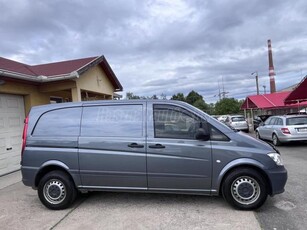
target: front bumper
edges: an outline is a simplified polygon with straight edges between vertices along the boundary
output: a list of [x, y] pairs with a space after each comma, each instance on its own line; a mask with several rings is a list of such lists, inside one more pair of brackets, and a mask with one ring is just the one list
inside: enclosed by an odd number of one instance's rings
[[279, 166], [275, 168], [274, 169], [266, 170], [266, 172], [270, 181], [271, 187], [271, 194], [273, 197], [273, 195], [282, 193], [286, 190], [284, 188], [287, 181], [288, 175], [286, 168], [283, 166]]

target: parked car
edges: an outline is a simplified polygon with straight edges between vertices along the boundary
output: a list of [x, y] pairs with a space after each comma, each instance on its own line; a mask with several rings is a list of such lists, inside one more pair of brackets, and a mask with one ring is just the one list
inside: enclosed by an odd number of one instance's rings
[[233, 128], [233, 129], [243, 131], [248, 133], [249, 131], [249, 127], [248, 123], [243, 115], [230, 115], [226, 117], [225, 124]]
[[230, 204], [239, 209], [248, 210], [260, 207], [265, 201], [268, 195], [273, 195], [284, 192], [284, 188], [287, 178], [287, 172], [282, 162], [279, 152], [270, 145], [244, 134], [235, 131], [198, 109], [184, 102], [160, 100], [135, 100], [121, 101], [96, 101], [56, 104], [33, 107], [25, 121], [21, 160], [22, 181], [26, 185], [38, 190], [38, 197], [47, 208], [54, 209], [63, 209], [69, 207], [77, 197], [77, 192], [100, 191], [151, 192], [211, 195], [222, 195]]
[[258, 128], [260, 124], [264, 122], [271, 116], [273, 115], [260, 115], [255, 117], [254, 116], [253, 123], [254, 129], [255, 131], [257, 127]]
[[218, 117], [218, 120], [221, 122], [225, 122], [225, 120], [226, 120], [228, 115], [222, 115]]
[[219, 116], [217, 115], [211, 115], [212, 117], [218, 120]]
[[280, 145], [284, 143], [295, 141], [307, 141], [307, 115], [286, 115], [282, 116], [272, 116], [267, 119], [263, 124], [256, 129], [256, 138], [260, 139], [272, 141], [275, 146]]

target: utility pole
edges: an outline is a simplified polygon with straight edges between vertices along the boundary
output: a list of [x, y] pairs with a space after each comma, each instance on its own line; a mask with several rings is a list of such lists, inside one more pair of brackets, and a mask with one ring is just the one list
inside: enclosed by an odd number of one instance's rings
[[259, 96], [259, 91], [258, 78], [258, 71], [256, 71], [250, 74], [253, 75], [255, 74], [256, 80], [257, 96], [258, 94]]
[[267, 86], [263, 85], [264, 90], [264, 94], [266, 94], [266, 87]]
[[219, 94], [219, 100], [226, 98], [226, 95], [230, 92], [226, 92], [224, 87], [223, 78], [222, 76], [222, 91], [221, 93], [220, 84], [218, 80], [219, 92], [218, 96]]
[[219, 95], [219, 100], [221, 100], [221, 95], [220, 84], [218, 80], [218, 86], [219, 90], [218, 97]]
[[230, 93], [228, 92], [226, 92], [224, 86], [223, 75], [222, 78], [222, 82], [223, 92], [221, 92], [223, 100], [225, 97], [226, 99], [226, 94]]

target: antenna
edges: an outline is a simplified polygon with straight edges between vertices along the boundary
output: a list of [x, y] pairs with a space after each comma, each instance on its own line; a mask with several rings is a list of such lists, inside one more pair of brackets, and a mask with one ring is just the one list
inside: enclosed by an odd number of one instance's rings
[[219, 95], [219, 100], [221, 100], [221, 93], [219, 79], [218, 82], [218, 86], [219, 90], [218, 97]]
[[230, 92], [225, 92], [225, 90], [223, 80], [223, 75], [222, 78], [222, 93], [220, 90], [220, 85], [218, 80], [219, 91], [219, 95], [218, 93], [219, 97], [220, 100], [225, 98], [226, 97], [226, 93], [227, 94]]

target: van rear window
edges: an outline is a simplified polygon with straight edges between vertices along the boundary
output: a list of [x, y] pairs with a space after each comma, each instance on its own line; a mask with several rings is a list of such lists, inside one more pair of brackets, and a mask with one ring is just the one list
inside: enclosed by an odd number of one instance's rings
[[64, 109], [59, 109], [50, 111], [42, 115], [38, 121], [33, 132], [32, 136], [79, 136], [80, 127], [81, 113], [81, 108], [66, 108]]
[[81, 126], [81, 136], [96, 137], [143, 137], [143, 105], [104, 105], [102, 106], [98, 106], [84, 107], [83, 112]]

